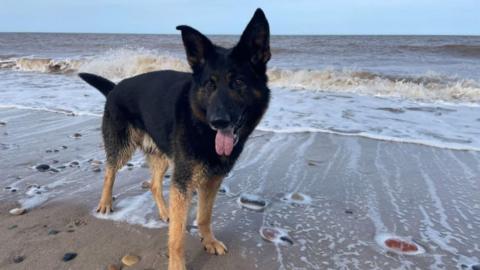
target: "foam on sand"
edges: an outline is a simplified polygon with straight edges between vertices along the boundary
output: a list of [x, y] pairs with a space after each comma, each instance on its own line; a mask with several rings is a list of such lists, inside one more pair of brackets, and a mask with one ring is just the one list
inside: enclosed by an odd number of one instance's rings
[[167, 224], [158, 219], [158, 212], [150, 191], [137, 195], [131, 195], [127, 197], [118, 199], [118, 201], [114, 203], [114, 212], [107, 214], [102, 214], [93, 212], [94, 216], [101, 219], [105, 219], [133, 224], [141, 225], [148, 228], [160, 228], [167, 227]]

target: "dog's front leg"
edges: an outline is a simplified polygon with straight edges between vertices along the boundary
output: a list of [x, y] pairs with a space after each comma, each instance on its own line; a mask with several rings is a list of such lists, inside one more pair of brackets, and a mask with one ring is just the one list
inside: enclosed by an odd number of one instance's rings
[[169, 215], [170, 217], [168, 246], [169, 250], [169, 270], [186, 270], [184, 250], [184, 242], [186, 227], [188, 211], [192, 195], [192, 187], [190, 179], [178, 179], [175, 174], [170, 189]]
[[214, 203], [216, 195], [224, 177], [216, 176], [209, 179], [205, 179], [199, 182], [198, 186], [198, 190], [199, 202], [197, 212], [197, 222], [202, 239], [202, 242], [206, 251], [211, 254], [222, 255], [226, 253], [227, 249], [225, 245], [220, 241], [216, 239], [212, 231], [211, 225], [212, 213]]

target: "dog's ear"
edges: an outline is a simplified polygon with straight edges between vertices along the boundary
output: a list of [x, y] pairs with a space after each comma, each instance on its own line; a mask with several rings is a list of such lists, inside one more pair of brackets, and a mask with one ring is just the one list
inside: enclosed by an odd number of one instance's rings
[[239, 42], [234, 48], [232, 53], [235, 58], [240, 59], [248, 59], [253, 67], [258, 71], [264, 73], [266, 70], [266, 63], [270, 60], [271, 54], [269, 41], [270, 37], [269, 26], [267, 19], [263, 11], [259, 8], [258, 8], [242, 34]]
[[181, 25], [176, 27], [176, 29], [181, 31], [182, 38], [186, 53], [188, 62], [194, 72], [198, 71], [204, 65], [207, 58], [212, 54], [214, 50], [214, 46], [210, 40], [194, 28], [185, 25]]

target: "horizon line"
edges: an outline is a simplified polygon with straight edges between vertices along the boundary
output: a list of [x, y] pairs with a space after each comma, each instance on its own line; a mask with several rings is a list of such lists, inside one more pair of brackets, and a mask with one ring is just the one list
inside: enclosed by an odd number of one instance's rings
[[[426, 34], [422, 33], [410, 34], [403, 33], [399, 34], [375, 33], [376, 34], [368, 33], [355, 34], [343, 33], [328, 33], [308, 34], [289, 33], [285, 34], [271, 34], [271, 36], [453, 36], [476, 37], [480, 36], [480, 34], [450, 34], [452, 33], [444, 34]], [[49, 32], [37, 31], [33, 32], [29, 31], [0, 31], [0, 34], [82, 34], [115, 35], [180, 35], [180, 32], [176, 33], [156, 33], [146, 32], [142, 33], [120, 32]], [[201, 32], [206, 35], [221, 36], [240, 36], [241, 34], [209, 33], [207, 32]]]

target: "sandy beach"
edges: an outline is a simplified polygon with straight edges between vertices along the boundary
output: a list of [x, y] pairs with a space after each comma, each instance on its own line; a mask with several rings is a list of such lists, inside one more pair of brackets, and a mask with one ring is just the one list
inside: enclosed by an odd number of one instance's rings
[[[230, 252], [225, 256], [212, 256], [204, 252], [194, 227], [189, 229], [186, 246], [187, 264], [188, 269], [469, 269], [480, 261], [480, 156], [479, 152], [450, 150], [418, 145], [323, 133], [275, 133], [255, 131], [234, 170], [225, 180], [223, 192], [218, 195], [214, 211], [214, 229], [218, 238], [224, 241]], [[100, 118], [95, 116], [77, 116], [43, 111], [0, 108], [0, 221], [0, 269], [106, 269], [109, 264], [120, 265], [120, 258], [129, 253], [140, 256], [140, 263], [122, 269], [167, 269], [167, 225], [160, 221], [149, 190], [141, 188], [141, 183], [149, 178], [149, 174], [140, 153], [120, 172], [114, 188], [115, 212], [110, 216], [98, 216], [93, 212], [99, 198], [103, 177], [103, 164], [96, 165], [104, 160], [100, 131]], [[378, 240], [381, 235], [392, 235], [411, 240], [425, 250], [422, 255], [401, 255], [379, 246]], [[254, 211], [240, 207], [238, 201], [241, 194], [254, 194], [265, 200], [268, 206], [262, 211]], [[262, 227], [277, 228], [287, 233], [293, 244], [288, 241], [269, 242], [262, 239], [259, 232]], [[9, 209], [22, 206], [28, 211], [20, 216], [9, 215]], [[72, 261], [64, 262], [61, 258], [68, 252], [78, 253]], [[40, 173], [35, 167], [40, 164], [49, 165], [51, 169]], [[195, 198], [190, 215], [190, 222], [194, 222]], [[24, 261], [17, 262], [20, 255]]]

